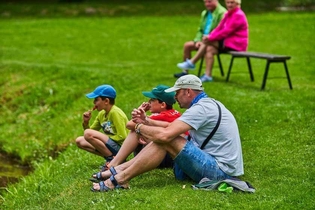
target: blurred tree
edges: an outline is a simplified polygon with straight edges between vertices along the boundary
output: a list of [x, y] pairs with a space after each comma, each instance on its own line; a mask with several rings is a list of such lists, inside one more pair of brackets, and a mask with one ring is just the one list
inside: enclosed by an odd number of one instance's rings
[[284, 5], [287, 6], [315, 6], [315, 0], [284, 0]]

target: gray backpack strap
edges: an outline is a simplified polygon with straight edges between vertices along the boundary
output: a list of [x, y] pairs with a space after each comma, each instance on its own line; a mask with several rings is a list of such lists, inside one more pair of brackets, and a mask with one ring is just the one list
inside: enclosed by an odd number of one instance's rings
[[218, 108], [219, 115], [218, 120], [215, 127], [214, 128], [206, 139], [203, 143], [201, 147], [199, 148], [202, 150], [210, 140], [213, 136], [217, 130], [220, 124], [222, 115], [221, 107], [219, 105], [215, 100], [213, 100], [216, 104]]

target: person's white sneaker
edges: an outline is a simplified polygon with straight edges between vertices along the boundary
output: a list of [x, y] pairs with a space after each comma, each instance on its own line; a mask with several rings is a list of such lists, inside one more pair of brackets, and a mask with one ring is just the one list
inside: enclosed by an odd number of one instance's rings
[[195, 65], [188, 59], [185, 59], [187, 60], [181, 63], [179, 63], [178, 62], [177, 67], [184, 70], [193, 70], [195, 69]]
[[212, 82], [213, 80], [213, 78], [204, 74], [204, 75], [200, 77], [200, 80], [203, 82]]

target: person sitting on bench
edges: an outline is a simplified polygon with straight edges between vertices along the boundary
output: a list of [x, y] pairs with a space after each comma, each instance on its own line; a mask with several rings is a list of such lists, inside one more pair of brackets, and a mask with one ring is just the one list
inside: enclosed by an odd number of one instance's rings
[[[191, 52], [193, 51], [197, 51], [202, 43], [202, 40], [203, 36], [207, 35], [217, 27], [227, 11], [219, 2], [218, 0], [204, 0], [204, 5], [206, 9], [202, 11], [201, 16], [200, 23], [195, 37], [192, 41], [188, 41], [184, 43], [183, 56], [183, 60], [190, 59], [191, 57]], [[213, 57], [212, 53], [205, 53], [206, 68], [208, 68], [214, 62], [208, 61], [214, 58]], [[188, 70], [183, 68], [182, 72], [174, 74], [175, 79], [188, 74]]]
[[[224, 17], [219, 24], [208, 36], [204, 36], [202, 44], [199, 48], [195, 56], [191, 59], [186, 59], [186, 61], [177, 64], [178, 68], [193, 70], [195, 67], [195, 63], [203, 56], [205, 52], [209, 53], [209, 49], [214, 56], [220, 52], [235, 51], [246, 51], [248, 46], [248, 22], [245, 13], [240, 9], [241, 0], [225, 0], [226, 6], [228, 10]], [[208, 82], [213, 81], [212, 75], [212, 71], [213, 63], [214, 59], [211, 59], [211, 67], [206, 69], [205, 74], [202, 76], [200, 78], [202, 82]]]

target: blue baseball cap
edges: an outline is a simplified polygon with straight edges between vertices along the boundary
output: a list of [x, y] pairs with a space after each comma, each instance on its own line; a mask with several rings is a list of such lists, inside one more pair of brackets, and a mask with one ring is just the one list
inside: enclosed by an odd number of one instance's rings
[[111, 98], [115, 99], [116, 97], [116, 90], [110, 85], [101, 85], [97, 87], [93, 92], [86, 94], [86, 97], [92, 99], [96, 98], [100, 96]]
[[158, 85], [158, 86], [152, 89], [153, 90], [149, 92], [147, 91], [142, 92], [144, 96], [151, 98], [158, 99], [163, 102], [164, 102], [169, 105], [173, 105], [176, 101], [175, 100], [175, 92], [166, 93], [165, 90], [169, 88], [169, 86], [162, 85]]

